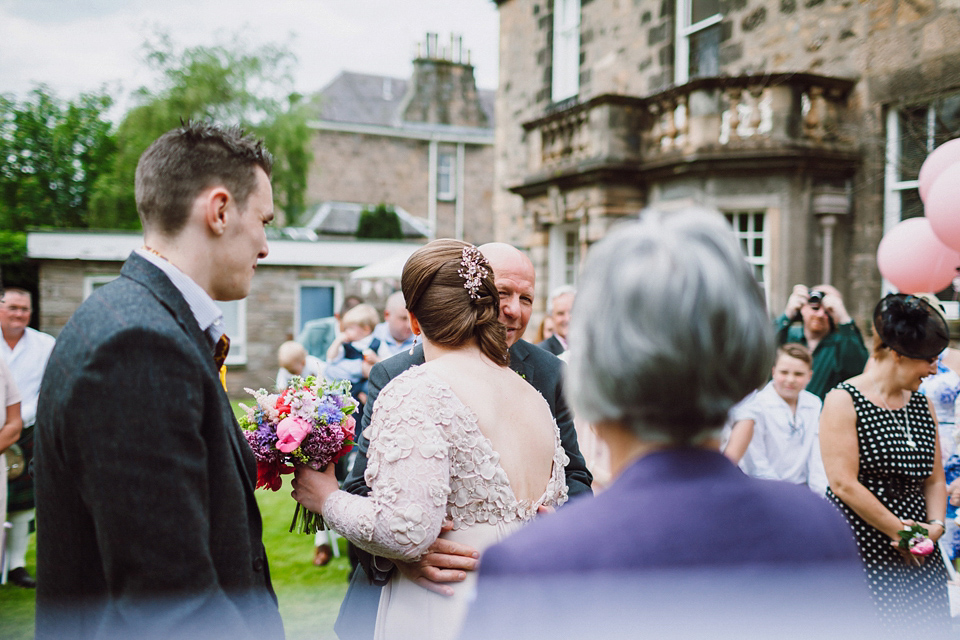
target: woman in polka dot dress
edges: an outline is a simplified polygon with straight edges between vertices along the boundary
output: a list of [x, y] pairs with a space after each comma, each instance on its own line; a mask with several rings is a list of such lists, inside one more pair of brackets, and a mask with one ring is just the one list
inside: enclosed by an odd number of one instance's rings
[[899, 531], [915, 523], [927, 529], [928, 535], [935, 543], [944, 532], [946, 489], [935, 421], [927, 398], [916, 392], [923, 377], [936, 372], [936, 357], [949, 343], [949, 331], [943, 318], [926, 302], [913, 296], [893, 293], [882, 300], [875, 308], [873, 361], [864, 373], [847, 381], [826, 396], [820, 424], [821, 451], [829, 483], [828, 496], [846, 516], [853, 529], [875, 601], [885, 622], [917, 632], [929, 625], [943, 627], [949, 623], [946, 569], [938, 552], [922, 557], [898, 550]]

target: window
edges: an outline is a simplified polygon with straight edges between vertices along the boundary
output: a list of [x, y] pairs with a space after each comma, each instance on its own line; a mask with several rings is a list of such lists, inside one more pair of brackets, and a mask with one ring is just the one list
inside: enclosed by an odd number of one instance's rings
[[754, 277], [764, 292], [766, 298], [769, 299], [767, 272], [769, 265], [767, 229], [765, 223], [765, 212], [755, 211], [724, 212], [726, 220], [733, 230], [740, 243], [741, 249], [747, 261], [753, 268]]
[[437, 200], [451, 201], [456, 199], [456, 156], [454, 150], [446, 149], [440, 149], [438, 153], [437, 162]]
[[95, 290], [117, 278], [119, 275], [94, 275], [90, 276], [85, 276], [83, 282], [83, 299], [86, 300]]
[[554, 103], [576, 96], [579, 91], [580, 43], [580, 14], [581, 4], [580, 0], [554, 0], [553, 34], [552, 79], [551, 98]]
[[300, 282], [294, 335], [300, 335], [306, 322], [316, 319], [329, 317], [335, 314], [337, 303], [340, 297], [340, 283], [321, 281]]
[[929, 153], [944, 142], [960, 136], [960, 93], [930, 103], [889, 110], [887, 116], [887, 141], [885, 178], [884, 225], [885, 231], [904, 219], [921, 216], [924, 212], [918, 189], [918, 177], [920, 168]]
[[553, 225], [550, 229], [549, 248], [549, 290], [551, 291], [563, 285], [576, 285], [580, 263], [580, 250], [579, 227], [578, 223]]
[[686, 83], [693, 78], [719, 75], [719, 48], [721, 33], [721, 25], [720, 0], [677, 0], [677, 28], [675, 54], [675, 81], [678, 85]]
[[230, 341], [230, 348], [225, 364], [229, 366], [234, 365], [245, 365], [247, 361], [246, 300], [236, 300], [232, 301], [214, 301], [222, 311], [224, 330]]

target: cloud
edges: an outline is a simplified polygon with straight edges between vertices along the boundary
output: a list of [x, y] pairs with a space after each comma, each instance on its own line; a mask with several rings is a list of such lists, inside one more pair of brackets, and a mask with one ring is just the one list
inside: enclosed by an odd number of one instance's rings
[[37, 83], [46, 83], [65, 98], [107, 83], [126, 94], [153, 79], [143, 62], [141, 44], [156, 29], [168, 32], [177, 46], [215, 44], [240, 31], [253, 46], [269, 43], [287, 44], [299, 60], [295, 81], [296, 89], [306, 94], [317, 91], [343, 70], [408, 78], [416, 46], [428, 31], [440, 33], [441, 44], [449, 41], [450, 32], [464, 34], [464, 47], [471, 50], [480, 86], [491, 88], [496, 85], [498, 16], [491, 0], [333, 0], [228, 0], [166, 0], [160, 3], [125, 0], [86, 0], [77, 3], [60, 0], [0, 0], [0, 92], [24, 93]]

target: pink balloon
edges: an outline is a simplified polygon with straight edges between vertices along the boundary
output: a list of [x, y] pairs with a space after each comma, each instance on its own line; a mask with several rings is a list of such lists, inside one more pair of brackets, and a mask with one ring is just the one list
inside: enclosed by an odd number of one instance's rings
[[928, 155], [921, 167], [918, 177], [919, 187], [919, 194], [922, 201], [926, 203], [929, 192], [937, 179], [945, 169], [956, 163], [960, 162], [960, 138], [949, 141], [941, 145]]
[[877, 263], [881, 274], [903, 293], [935, 292], [946, 288], [957, 274], [956, 270], [960, 263], [960, 254], [942, 243], [933, 232], [930, 223], [926, 218], [918, 217], [901, 221], [882, 238], [877, 251]]
[[925, 216], [929, 220], [934, 233], [947, 246], [956, 250], [960, 250], [960, 161], [948, 167], [942, 171], [928, 192], [925, 204]]

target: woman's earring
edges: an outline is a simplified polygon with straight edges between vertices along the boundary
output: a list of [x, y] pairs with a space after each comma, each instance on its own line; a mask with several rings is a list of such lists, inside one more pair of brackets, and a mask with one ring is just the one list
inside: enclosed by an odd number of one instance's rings
[[413, 355], [414, 354], [414, 350], [416, 346], [417, 342], [418, 334], [414, 334], [414, 339], [409, 351], [409, 355]]

